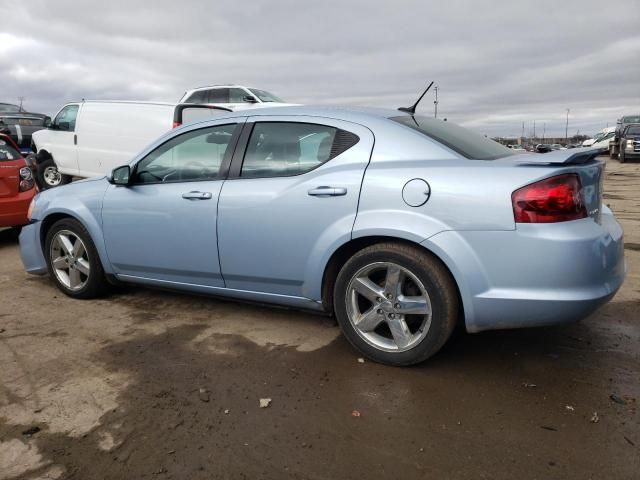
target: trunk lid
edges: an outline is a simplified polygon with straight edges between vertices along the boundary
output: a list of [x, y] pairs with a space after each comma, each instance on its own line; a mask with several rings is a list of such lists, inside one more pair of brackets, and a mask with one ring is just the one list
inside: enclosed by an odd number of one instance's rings
[[603, 187], [605, 163], [595, 159], [607, 149], [597, 148], [577, 148], [575, 149], [559, 150], [544, 154], [530, 153], [515, 155], [496, 160], [498, 162], [511, 163], [516, 166], [540, 168], [549, 167], [549, 174], [544, 177], [550, 177], [557, 174], [574, 172], [579, 175], [582, 186], [582, 191], [588, 216], [600, 224], [601, 219]]

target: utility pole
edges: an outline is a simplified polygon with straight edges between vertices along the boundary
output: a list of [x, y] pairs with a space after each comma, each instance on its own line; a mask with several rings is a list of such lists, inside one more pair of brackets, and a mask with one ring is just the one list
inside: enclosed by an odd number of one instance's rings
[[25, 97], [23, 96], [19, 96], [18, 98], [20, 102], [19, 109], [20, 112], [24, 111], [23, 110], [23, 102], [25, 99]]
[[566, 118], [565, 135], [565, 141], [567, 141], [568, 137], [568, 121], [569, 117], [570, 109], [567, 108], [566, 113]]
[[439, 103], [438, 98], [438, 94], [439, 86], [436, 85], [434, 89], [435, 91], [434, 110], [434, 118], [437, 118], [438, 104]]
[[543, 143], [545, 138], [546, 132], [546, 123], [547, 122], [543, 123], [543, 133], [542, 137]]
[[525, 130], [525, 124], [523, 120], [522, 125], [521, 143], [521, 145], [524, 144]]
[[534, 119], [533, 124], [533, 137], [534, 139], [538, 138], [536, 136], [536, 122]]

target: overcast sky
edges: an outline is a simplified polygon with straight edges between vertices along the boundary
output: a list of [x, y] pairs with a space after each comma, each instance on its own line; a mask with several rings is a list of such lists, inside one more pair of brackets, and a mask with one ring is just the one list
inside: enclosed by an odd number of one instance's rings
[[[439, 86], [439, 115], [489, 135], [520, 135], [524, 121], [526, 134], [530, 133], [535, 119], [539, 136], [545, 123], [547, 135], [563, 135], [566, 109], [571, 109], [569, 134], [592, 133], [614, 122], [621, 114], [640, 113], [640, 0], [578, 1], [374, 1], [322, 1], [288, 0], [250, 1], [141, 1], [0, 0], [3, 14], [0, 30], [0, 102], [17, 103], [18, 96], [25, 96], [24, 108], [53, 115], [64, 102], [86, 99], [128, 99], [177, 101], [187, 88], [209, 84], [232, 82], [269, 90], [294, 103], [339, 104], [397, 107], [410, 105], [431, 79]], [[433, 95], [430, 91], [419, 108], [419, 112], [433, 116]]]

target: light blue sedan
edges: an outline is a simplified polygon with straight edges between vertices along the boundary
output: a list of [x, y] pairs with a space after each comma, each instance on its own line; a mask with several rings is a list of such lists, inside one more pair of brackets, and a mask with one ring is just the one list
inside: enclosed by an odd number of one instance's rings
[[110, 283], [126, 282], [334, 313], [347, 339], [368, 358], [392, 365], [408, 365], [426, 360], [443, 346], [458, 323], [469, 331], [547, 325], [579, 320], [612, 298], [624, 280], [623, 230], [602, 200], [603, 163], [595, 159], [598, 150], [576, 149], [544, 154], [518, 154], [487, 138], [447, 122], [399, 111], [309, 107], [299, 106], [236, 112], [173, 130], [107, 177], [90, 179], [40, 193], [31, 206], [31, 222], [20, 235], [22, 259], [29, 273], [49, 274], [58, 287], [68, 296], [85, 299], [104, 294]]

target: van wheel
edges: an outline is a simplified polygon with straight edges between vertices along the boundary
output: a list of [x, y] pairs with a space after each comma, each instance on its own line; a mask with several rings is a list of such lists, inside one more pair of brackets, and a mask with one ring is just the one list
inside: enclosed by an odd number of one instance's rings
[[45, 241], [45, 254], [50, 275], [59, 289], [68, 296], [81, 299], [90, 299], [104, 295], [108, 290], [108, 285], [101, 262], [94, 244], [89, 234], [82, 224], [73, 218], [65, 218], [55, 223], [48, 231]]
[[625, 157], [624, 150], [621, 150], [619, 154], [619, 162], [621, 163], [625, 163]]
[[334, 291], [334, 310], [342, 331], [351, 344], [364, 355], [377, 362], [396, 366], [416, 364], [425, 360], [440, 350], [452, 333], [457, 322], [459, 311], [457, 291], [454, 280], [444, 265], [432, 255], [419, 248], [395, 243], [384, 243], [365, 248], [349, 259], [338, 274]]
[[67, 175], [61, 174], [58, 170], [56, 165], [52, 158], [50, 157], [42, 161], [37, 164], [36, 179], [39, 188], [43, 190], [56, 187], [62, 185], [67, 184], [71, 182], [71, 177]]

